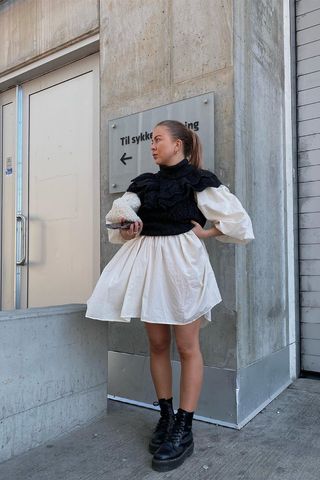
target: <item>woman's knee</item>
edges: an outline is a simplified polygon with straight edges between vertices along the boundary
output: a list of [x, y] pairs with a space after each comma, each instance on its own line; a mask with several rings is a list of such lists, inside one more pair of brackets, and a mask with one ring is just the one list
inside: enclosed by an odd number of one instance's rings
[[150, 351], [155, 354], [161, 354], [166, 352], [170, 350], [170, 342], [168, 342], [165, 338], [163, 341], [159, 340], [160, 341], [150, 341]]
[[145, 325], [148, 335], [149, 343], [151, 352], [156, 354], [160, 354], [170, 350], [171, 342], [171, 331], [169, 325], [157, 324], [147, 324], [147, 321]]
[[176, 344], [179, 355], [181, 359], [187, 358], [185, 359], [192, 357], [201, 353], [199, 343], [196, 339], [190, 339], [189, 341], [187, 340], [176, 340]]
[[190, 324], [178, 326], [174, 326], [175, 338], [177, 349], [179, 354], [181, 358], [188, 358], [201, 353], [200, 346], [199, 331], [201, 323], [201, 318], [200, 318]]

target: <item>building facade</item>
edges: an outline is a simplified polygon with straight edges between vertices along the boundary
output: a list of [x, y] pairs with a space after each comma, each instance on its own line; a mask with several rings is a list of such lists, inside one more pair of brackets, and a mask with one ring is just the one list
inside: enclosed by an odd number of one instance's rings
[[[241, 428], [304, 371], [320, 371], [319, 238], [319, 105], [320, 79], [319, 75], [320, 9], [314, 0], [249, 0], [242, 2], [229, 0], [83, 1], [8, 0], [0, 2], [0, 73], [2, 183], [1, 252], [1, 318], [15, 336], [20, 329], [10, 321], [18, 316], [25, 327], [36, 314], [46, 324], [59, 345], [64, 345], [65, 325], [75, 326], [67, 338], [90, 336], [90, 355], [101, 375], [82, 387], [87, 392], [101, 385], [93, 413], [87, 410], [82, 422], [104, 412], [107, 397], [151, 408], [155, 397], [148, 366], [148, 344], [140, 318], [128, 324], [84, 320], [85, 304], [103, 268], [120, 247], [109, 243], [105, 227], [105, 215], [121, 192], [113, 193], [110, 187], [110, 138], [108, 131], [111, 120], [207, 93], [214, 93], [214, 172], [240, 199], [252, 219], [256, 239], [247, 246], [224, 244], [208, 238], [206, 245], [224, 301], [212, 311], [213, 321], [200, 335], [205, 367], [204, 382], [196, 418], [234, 428]], [[46, 402], [40, 384], [33, 398], [14, 411], [18, 419], [24, 408], [37, 410], [39, 400], [46, 412]], [[70, 364], [64, 375], [55, 382], [55, 400], [58, 410], [62, 382], [71, 393], [73, 373]], [[173, 342], [172, 353], [176, 399], [179, 394], [179, 357]], [[59, 329], [46, 320], [50, 316], [63, 315]], [[48, 427], [37, 443], [58, 432]], [[19, 391], [18, 370], [16, 380], [7, 401]], [[31, 440], [16, 448], [16, 453], [30, 447]], [[73, 426], [65, 419], [64, 432]], [[41, 355], [35, 345], [34, 356]]]

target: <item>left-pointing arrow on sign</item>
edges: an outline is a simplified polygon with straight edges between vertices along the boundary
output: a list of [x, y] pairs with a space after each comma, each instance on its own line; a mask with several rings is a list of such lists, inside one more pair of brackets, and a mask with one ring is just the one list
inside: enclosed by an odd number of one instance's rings
[[132, 158], [132, 156], [128, 157], [126, 157], [126, 153], [124, 153], [121, 158], [120, 160], [125, 166], [126, 164], [125, 160], [133, 159]]

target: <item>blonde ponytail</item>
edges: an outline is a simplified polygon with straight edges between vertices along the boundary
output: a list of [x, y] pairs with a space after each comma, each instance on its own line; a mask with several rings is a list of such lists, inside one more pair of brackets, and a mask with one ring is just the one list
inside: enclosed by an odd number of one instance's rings
[[192, 135], [192, 145], [190, 157], [190, 163], [196, 167], [197, 168], [203, 168], [202, 149], [202, 147], [200, 139], [198, 135], [194, 131], [190, 130]]

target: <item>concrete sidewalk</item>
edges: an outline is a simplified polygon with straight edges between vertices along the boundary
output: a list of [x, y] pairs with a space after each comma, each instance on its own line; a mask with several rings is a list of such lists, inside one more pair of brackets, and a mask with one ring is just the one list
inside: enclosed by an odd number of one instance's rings
[[[105, 418], [19, 456], [0, 464], [0, 480], [95, 480], [108, 479], [149, 480], [162, 478], [192, 480], [200, 479], [223, 480], [320, 480], [320, 380], [316, 379], [299, 378], [244, 427], [240, 431], [198, 421], [193, 422], [195, 446], [194, 453], [178, 469], [165, 473], [156, 473], [151, 468], [151, 455], [147, 449], [150, 434], [159, 417], [159, 413], [153, 410], [108, 400], [108, 414]], [[175, 400], [174, 407], [178, 407]]]

